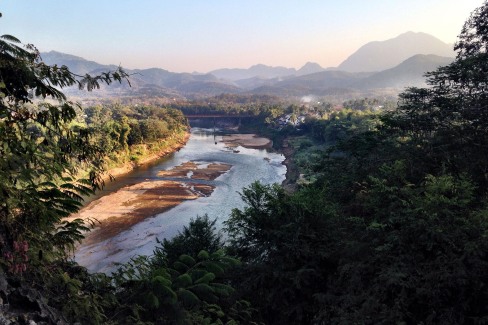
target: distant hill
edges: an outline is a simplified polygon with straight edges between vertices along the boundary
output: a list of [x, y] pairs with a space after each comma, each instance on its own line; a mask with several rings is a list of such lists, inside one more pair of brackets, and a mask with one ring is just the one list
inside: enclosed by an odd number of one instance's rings
[[380, 89], [394, 89], [400, 91], [409, 86], [423, 87], [426, 85], [424, 74], [430, 71], [434, 71], [437, 67], [446, 65], [452, 62], [453, 58], [430, 55], [415, 55], [393, 68], [378, 72], [355, 72], [337, 71], [329, 70], [311, 74], [289, 78], [285, 80], [261, 85], [255, 89], [248, 91], [252, 93], [267, 94], [279, 96], [303, 96], [309, 94], [321, 96], [339, 92], [346, 94], [348, 93], [355, 94], [362, 91]]
[[420, 87], [424, 87], [426, 86], [424, 74], [427, 72], [436, 70], [438, 67], [450, 64], [455, 59], [448, 57], [443, 57], [435, 55], [426, 55], [418, 54], [406, 60], [397, 66], [374, 74], [364, 79], [358, 84], [356, 86], [363, 89], [386, 88], [395, 88], [400, 89], [411, 86]]
[[324, 94], [328, 88], [352, 88], [353, 85], [360, 80], [369, 75], [370, 74], [358, 73], [353, 73], [342, 71], [323, 71], [316, 73], [300, 76], [276, 83], [274, 86], [278, 87], [282, 89], [287, 89], [289, 93], [296, 95], [311, 94]]
[[242, 79], [234, 81], [234, 84], [243, 89], [249, 90], [252, 89], [263, 86], [271, 85], [283, 79], [283, 77], [275, 78], [271, 78], [253, 77], [246, 79]]
[[247, 69], [243, 69], [239, 68], [231, 69], [227, 68], [210, 71], [209, 73], [221, 79], [235, 81], [243, 79], [248, 79], [256, 77], [264, 79], [268, 79], [293, 75], [295, 75], [296, 71], [294, 68], [279, 67], [274, 67], [261, 64], [257, 64]]
[[104, 71], [117, 69], [117, 65], [104, 65], [93, 61], [89, 61], [80, 57], [55, 51], [41, 53], [41, 57], [46, 64], [52, 65], [57, 64], [58, 66], [65, 65], [74, 73], [82, 75], [97, 70]]
[[298, 70], [296, 71], [296, 75], [299, 76], [315, 73], [324, 71], [325, 69], [321, 67], [318, 63], [308, 62], [305, 65]]
[[446, 57], [455, 57], [452, 45], [443, 42], [431, 35], [424, 33], [407, 32], [396, 37], [385, 41], [377, 41], [368, 43], [361, 47], [338, 66], [338, 70], [353, 72], [363, 72], [380, 71], [392, 68], [396, 66], [408, 58], [418, 54], [431, 54]]
[[319, 65], [319, 64], [311, 62], [307, 62], [304, 66], [297, 70], [293, 68], [279, 67], [281, 66], [274, 67], [261, 64], [255, 65], [247, 69], [237, 68], [233, 69], [229, 68], [219, 69], [211, 71], [209, 73], [221, 79], [233, 81], [238, 81], [242, 84], [249, 84], [250, 81], [255, 80], [258, 84], [268, 79], [287, 78], [295, 76], [299, 76], [323, 71], [326, 70]]
[[[130, 74], [130, 80], [131, 88], [125, 81], [121, 84], [115, 83], [108, 87], [102, 86], [101, 92], [100, 90], [89, 95], [107, 96], [107, 93], [114, 95], [132, 95], [151, 94], [154, 96], [166, 96], [175, 94], [175, 93], [190, 97], [194, 95], [203, 96], [216, 95], [226, 92], [239, 92], [239, 87], [219, 80], [214, 76], [210, 74], [175, 73], [159, 68], [151, 68], [149, 69], [126, 69], [125, 71]], [[53, 51], [40, 54], [43, 61], [48, 64], [66, 65], [71, 71], [77, 74], [83, 75], [87, 73], [92, 74], [96, 74], [104, 71], [117, 69], [117, 65], [104, 65], [72, 55]], [[71, 89], [67, 92], [73, 95], [87, 96], [86, 93], [79, 92], [75, 89]]]
[[[74, 87], [66, 91], [71, 95], [83, 97], [136, 96], [175, 98], [202, 98], [225, 94], [255, 94], [281, 96], [294, 96], [338, 94], [342, 96], [374, 93], [379, 89], [384, 89], [390, 92], [398, 92], [409, 86], [425, 86], [425, 73], [452, 62], [454, 53], [448, 45], [427, 34], [409, 32], [387, 41], [369, 43], [359, 49], [337, 68], [322, 68], [319, 64], [309, 62], [299, 69], [280, 67], [273, 67], [259, 64], [246, 69], [219, 69], [206, 74], [192, 73], [176, 73], [158, 68], [126, 70], [130, 75], [131, 88], [125, 81], [121, 84], [115, 83], [108, 87], [102, 85], [101, 90], [92, 93], [80, 92]], [[40, 54], [47, 64], [67, 65], [74, 73], [82, 75], [87, 73], [93, 74], [116, 69], [117, 65], [104, 65], [72, 55], [53, 51]], [[415, 53], [418, 51], [429, 51], [440, 52], [448, 55]], [[414, 53], [401, 61], [401, 58], [414, 51]]]

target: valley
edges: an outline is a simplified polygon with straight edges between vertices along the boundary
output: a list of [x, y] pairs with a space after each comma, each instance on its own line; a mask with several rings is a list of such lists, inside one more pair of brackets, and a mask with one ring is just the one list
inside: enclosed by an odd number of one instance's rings
[[488, 159], [488, 34], [488, 0], [473, 10], [479, 0], [331, 2], [249, 1], [215, 2], [99, 2], [6, 1], [0, 14], [1, 29], [20, 36], [0, 35], [0, 325], [29, 324], [157, 325], [239, 324], [485, 324], [488, 318]]

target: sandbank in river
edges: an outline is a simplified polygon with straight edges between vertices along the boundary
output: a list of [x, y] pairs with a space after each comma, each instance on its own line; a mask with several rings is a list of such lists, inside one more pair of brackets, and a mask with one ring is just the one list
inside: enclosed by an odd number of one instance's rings
[[[85, 236], [84, 245], [90, 245], [113, 237], [145, 219], [166, 211], [176, 206], [186, 200], [193, 200], [199, 197], [208, 196], [213, 192], [214, 186], [193, 182], [182, 182], [171, 180], [151, 180], [128, 186], [92, 202], [71, 218], [96, 219], [95, 228]], [[184, 178], [198, 180], [213, 180], [233, 167], [227, 164], [213, 164], [203, 165], [192, 162], [187, 162], [170, 170], [160, 172], [161, 177]]]
[[[187, 200], [193, 200], [203, 196], [209, 196], [214, 191], [214, 186], [193, 182], [181, 182], [177, 179], [213, 180], [233, 167], [227, 164], [216, 164], [200, 165], [194, 162], [186, 162], [169, 170], [161, 171], [157, 176], [172, 178], [176, 180], [150, 180], [125, 187], [91, 202], [78, 213], [73, 215], [70, 219], [78, 218], [95, 221], [95, 228], [86, 235], [83, 245], [91, 245], [115, 236], [147, 218], [169, 210]], [[234, 134], [222, 136], [222, 141], [227, 146], [232, 148], [240, 145], [247, 148], [267, 148], [271, 146], [271, 140], [251, 134]]]
[[[126, 261], [129, 255], [136, 254], [145, 243], [155, 234], [163, 231], [167, 234], [168, 228], [160, 225], [161, 214], [177, 207], [182, 203], [211, 196], [215, 189], [215, 185], [222, 184], [219, 177], [230, 172], [234, 164], [240, 165], [243, 161], [250, 162], [248, 154], [258, 157], [267, 162], [266, 164], [257, 163], [248, 167], [253, 169], [253, 177], [267, 182], [268, 176], [261, 173], [267, 169], [266, 165], [279, 163], [279, 157], [275, 153], [270, 163], [269, 154], [248, 152], [257, 148], [263, 149], [271, 147], [271, 140], [250, 134], [234, 134], [229, 136], [223, 136], [216, 140], [214, 135], [206, 138], [210, 140], [213, 136], [213, 142], [204, 144], [201, 140], [192, 140], [191, 149], [185, 149], [178, 153], [179, 157], [188, 157], [186, 161], [179, 158], [178, 165], [169, 166], [164, 170], [159, 170], [155, 176], [144, 177], [128, 183], [125, 187], [120, 188], [91, 202], [78, 213], [70, 218], [96, 219], [95, 228], [87, 234], [85, 239], [76, 252], [76, 260], [81, 264], [87, 266], [93, 271], [108, 271], [113, 270], [112, 263], [118, 261]], [[155, 229], [142, 228], [138, 226], [150, 222], [149, 228], [153, 224], [152, 219], [157, 216]], [[211, 210], [213, 214], [219, 214], [222, 209], [228, 209], [221, 206], [216, 206], [216, 210]], [[242, 166], [231, 173], [242, 175]], [[243, 184], [235, 189], [234, 193], [242, 189]], [[189, 154], [189, 152], [200, 152], [204, 154]], [[224, 163], [216, 156], [222, 155]], [[222, 197], [222, 188], [217, 196]], [[278, 170], [274, 177], [280, 177]], [[144, 254], [150, 249], [143, 248]], [[127, 242], [135, 243], [128, 247]], [[225, 199], [226, 203], [235, 201]], [[187, 220], [186, 216], [181, 220]], [[218, 185], [226, 187], [229, 185]]]

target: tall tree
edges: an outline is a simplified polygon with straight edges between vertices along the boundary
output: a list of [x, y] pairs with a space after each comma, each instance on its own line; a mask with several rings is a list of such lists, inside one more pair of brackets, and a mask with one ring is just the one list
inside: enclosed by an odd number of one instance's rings
[[[50, 279], [58, 276], [54, 267], [44, 274], [42, 264], [63, 260], [76, 241], [81, 240], [83, 231], [88, 229], [82, 220], [66, 221], [65, 217], [79, 209], [82, 195], [100, 186], [101, 161], [104, 153], [99, 147], [90, 144], [90, 134], [89, 130], [71, 123], [80, 109], [79, 105], [69, 101], [60, 89], [76, 85], [81, 89], [93, 90], [100, 87], [101, 83], [109, 84], [127, 78], [127, 74], [121, 69], [96, 76], [78, 76], [69, 71], [66, 66], [50, 66], [43, 63], [37, 49], [31, 45], [23, 46], [18, 39], [10, 35], [1, 35], [0, 40], [0, 282], [0, 296], [19, 301], [19, 307], [30, 305], [27, 301], [36, 302], [46, 315], [51, 315], [43, 299], [33, 298], [30, 286], [48, 284]], [[85, 179], [77, 179], [80, 169], [89, 172]], [[29, 283], [23, 281], [28, 273]], [[70, 299], [65, 299], [65, 303], [70, 303]], [[66, 273], [63, 279], [70, 278]]]
[[431, 88], [420, 89], [412, 88], [401, 94], [401, 102], [398, 110], [394, 111], [384, 119], [386, 125], [400, 136], [404, 136], [411, 140], [412, 148], [417, 147], [419, 157], [423, 157], [419, 163], [434, 172], [440, 168], [456, 174], [463, 172], [469, 173], [480, 187], [481, 192], [488, 190], [488, 165], [485, 158], [485, 153], [488, 147], [488, 81], [486, 77], [488, 73], [488, 55], [487, 51], [488, 39], [488, 3], [476, 9], [465, 23], [455, 47], [457, 54], [456, 60], [449, 65], [427, 74], [428, 82]]
[[[100, 185], [99, 179], [101, 151], [89, 143], [90, 132], [82, 127], [70, 127], [80, 107], [66, 98], [59, 88], [76, 85], [80, 88], [91, 90], [99, 87], [101, 82], [109, 84], [114, 80], [120, 81], [127, 76], [121, 69], [94, 77], [88, 75], [81, 77], [70, 72], [66, 66], [49, 66], [43, 63], [36, 48], [31, 45], [23, 47], [18, 39], [9, 35], [2, 35], [0, 39], [0, 167], [0, 235], [1, 249], [6, 252], [13, 248], [12, 244], [21, 240], [30, 242], [35, 248], [51, 251], [46, 245], [63, 249], [81, 235], [76, 231], [81, 222], [62, 223], [62, 218], [79, 208], [80, 195]], [[77, 182], [74, 178], [80, 169], [90, 170], [88, 179]]]

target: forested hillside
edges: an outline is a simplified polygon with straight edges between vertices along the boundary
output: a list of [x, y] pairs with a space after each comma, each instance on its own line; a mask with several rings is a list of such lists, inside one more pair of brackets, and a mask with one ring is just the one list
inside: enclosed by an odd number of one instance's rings
[[[429, 88], [409, 88], [401, 94], [397, 107], [382, 111], [356, 110], [357, 102], [349, 102], [350, 110], [328, 113], [305, 122], [299, 130], [286, 127], [276, 132], [278, 136], [288, 136], [305, 181], [291, 194], [278, 185], [266, 186], [256, 183], [241, 191], [246, 207], [234, 210], [225, 224], [224, 234], [217, 232], [212, 216], [196, 217], [177, 237], [159, 243], [152, 256], [138, 256], [111, 275], [90, 273], [70, 260], [69, 252], [90, 226], [79, 220], [68, 222], [63, 219], [80, 208], [82, 195], [98, 188], [106, 157], [183, 129], [184, 121], [179, 111], [131, 107], [92, 107], [79, 114], [80, 108], [69, 101], [57, 87], [76, 85], [90, 90], [128, 77], [122, 70], [82, 79], [65, 68], [42, 64], [34, 47], [23, 47], [15, 37], [5, 35], [0, 38], [0, 322], [11, 324], [34, 322], [49, 324], [346, 324], [481, 324], [488, 323], [488, 159], [488, 98], [487, 87], [488, 59], [488, 5], [487, 1], [467, 20], [455, 46], [456, 60], [426, 75]], [[75, 179], [81, 170], [90, 171], [86, 179]]]
[[229, 250], [243, 261], [243, 270], [236, 284], [260, 310], [264, 321], [271, 324], [298, 323], [340, 324], [417, 323], [452, 324], [487, 322], [486, 298], [487, 244], [488, 219], [486, 198], [488, 193], [486, 153], [488, 146], [485, 113], [487, 107], [486, 76], [488, 59], [486, 34], [488, 5], [484, 4], [467, 22], [456, 45], [457, 57], [453, 63], [428, 74], [430, 89], [412, 88], [403, 93], [397, 109], [378, 115], [372, 115], [370, 121], [354, 118], [354, 114], [346, 114], [323, 124], [323, 130], [314, 126], [313, 137], [319, 135], [326, 142], [335, 142], [311, 166], [315, 181], [289, 196], [280, 187], [267, 187], [256, 184], [242, 192], [248, 207], [234, 212], [227, 223], [230, 241]]

